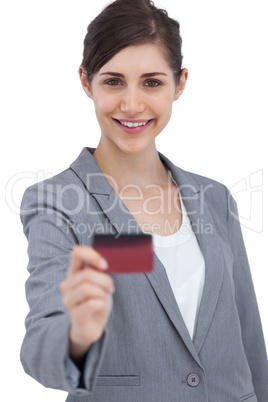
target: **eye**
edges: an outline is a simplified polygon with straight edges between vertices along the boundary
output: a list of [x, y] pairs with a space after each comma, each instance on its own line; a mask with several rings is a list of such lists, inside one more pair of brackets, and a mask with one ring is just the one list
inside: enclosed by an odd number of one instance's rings
[[116, 86], [121, 85], [121, 82], [117, 79], [112, 79], [105, 81], [105, 84], [111, 86]]
[[158, 81], [154, 80], [149, 80], [145, 82], [145, 86], [152, 87], [156, 87], [161, 85], [162, 84]]

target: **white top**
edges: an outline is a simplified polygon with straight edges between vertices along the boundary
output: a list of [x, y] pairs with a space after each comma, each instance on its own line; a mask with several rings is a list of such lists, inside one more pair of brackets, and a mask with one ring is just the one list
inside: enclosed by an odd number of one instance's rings
[[204, 286], [205, 274], [205, 263], [204, 258], [199, 246], [195, 235], [191, 228], [191, 224], [180, 196], [182, 215], [182, 224], [178, 232], [168, 236], [162, 236], [152, 232], [154, 250], [157, 256], [165, 267], [170, 284], [186, 326], [192, 339], [193, 339], [195, 331], [197, 318]]

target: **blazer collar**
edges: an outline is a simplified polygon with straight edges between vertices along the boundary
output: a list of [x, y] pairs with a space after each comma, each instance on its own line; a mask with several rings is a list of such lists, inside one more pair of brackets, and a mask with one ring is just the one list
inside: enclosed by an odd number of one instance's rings
[[86, 148], [85, 146], [77, 158], [70, 166], [70, 167], [79, 177], [86, 186], [88, 190], [91, 194], [97, 194], [110, 195], [112, 188], [108, 181], [106, 177], [103, 173], [93, 155], [95, 148]]
[[[186, 346], [199, 365], [201, 365], [198, 355], [201, 349], [211, 323], [218, 299], [222, 283], [224, 263], [220, 241], [206, 200], [202, 183], [197, 181], [196, 176], [177, 167], [165, 156], [159, 153], [161, 160], [170, 171], [179, 188], [181, 196], [204, 257], [206, 266], [206, 276], [194, 340], [192, 341], [179, 310], [164, 267], [155, 254], [155, 270], [151, 273], [146, 275], [158, 298], [173, 324], [179, 333]], [[142, 231], [134, 218], [107, 180], [93, 156], [95, 148], [84, 148], [71, 167], [83, 182], [89, 191], [99, 204], [103, 212], [107, 217], [117, 232], [124, 233], [142, 233]]]
[[[85, 147], [74, 162], [70, 166], [73, 171], [77, 174], [84, 183], [91, 194], [97, 194], [110, 195], [112, 190], [109, 180], [113, 180], [113, 178], [104, 175], [93, 155], [95, 148], [89, 148]], [[159, 152], [160, 158], [166, 167], [171, 171], [174, 178], [177, 183], [180, 183], [180, 192], [185, 194], [186, 197], [193, 195], [199, 192], [199, 185], [192, 177], [192, 175], [176, 166], [167, 158]]]

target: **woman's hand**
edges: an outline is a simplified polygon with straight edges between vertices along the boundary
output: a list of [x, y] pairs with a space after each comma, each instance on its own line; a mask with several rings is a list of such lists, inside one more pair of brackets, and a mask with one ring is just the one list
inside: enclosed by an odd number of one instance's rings
[[114, 285], [111, 276], [105, 273], [107, 267], [107, 263], [93, 248], [86, 246], [76, 246], [72, 252], [69, 271], [66, 280], [61, 283], [61, 290], [63, 294], [63, 302], [70, 315], [71, 323], [69, 334], [70, 342], [70, 354], [73, 360], [77, 361], [83, 357], [92, 343], [101, 338], [110, 315], [112, 307], [112, 296], [114, 292]]

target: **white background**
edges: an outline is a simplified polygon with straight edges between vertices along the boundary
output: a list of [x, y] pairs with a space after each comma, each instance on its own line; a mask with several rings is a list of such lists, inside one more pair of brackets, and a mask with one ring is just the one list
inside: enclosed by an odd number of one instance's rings
[[[82, 57], [83, 41], [88, 24], [107, 2], [102, 0], [96, 2], [89, 0], [47, 0], [42, 2], [31, 0], [13, 0], [2, 3], [0, 12], [1, 64], [1, 185], [6, 188], [7, 201], [1, 196], [2, 251], [1, 278], [1, 370], [2, 390], [8, 390], [5, 401], [16, 401], [27, 398], [27, 402], [64, 401], [66, 396], [63, 392], [46, 389], [24, 373], [19, 360], [20, 347], [24, 334], [24, 320], [28, 310], [24, 295], [24, 283], [27, 277], [27, 243], [24, 237], [18, 214], [18, 209], [23, 191], [27, 186], [65, 169], [77, 156], [84, 146], [97, 146], [100, 131], [95, 120], [93, 106], [82, 90], [78, 77], [78, 68]], [[158, 139], [158, 149], [182, 168], [208, 176], [224, 183], [232, 190], [237, 201], [241, 216], [243, 232], [251, 267], [266, 339], [268, 339], [267, 290], [267, 242], [268, 220], [266, 203], [268, 166], [266, 137], [268, 133], [267, 108], [268, 80], [266, 1], [226, 0], [221, 2], [213, 0], [155, 0], [156, 5], [166, 8], [171, 16], [180, 21], [183, 40], [184, 66], [189, 69], [189, 79], [186, 90], [180, 100], [174, 104], [174, 112], [171, 122]]]

